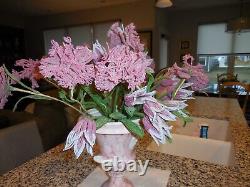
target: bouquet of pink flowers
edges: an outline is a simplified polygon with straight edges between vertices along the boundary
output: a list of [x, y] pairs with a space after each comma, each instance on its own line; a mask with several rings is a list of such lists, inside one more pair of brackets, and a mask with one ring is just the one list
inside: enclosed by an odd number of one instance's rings
[[[63, 44], [59, 44], [52, 39], [52, 46], [47, 56], [39, 60], [27, 60], [23, 59], [16, 62], [16, 66], [22, 67], [22, 71], [15, 71], [9, 72], [5, 66], [0, 67], [0, 108], [3, 108], [8, 96], [13, 92], [22, 92], [28, 94], [18, 101], [16, 105], [25, 98], [53, 100], [60, 102], [78, 111], [81, 115], [77, 124], [69, 134], [66, 141], [65, 150], [73, 148], [75, 153], [78, 158], [85, 148], [92, 155], [96, 137], [96, 130], [100, 128], [108, 122], [117, 121], [121, 122], [134, 135], [140, 137], [144, 136], [144, 130], [150, 134], [157, 144], [166, 142], [166, 140], [171, 140], [171, 126], [168, 125], [168, 121], [174, 121], [177, 117], [182, 119], [186, 122], [190, 121], [189, 113], [184, 109], [187, 107], [186, 101], [192, 98], [193, 91], [197, 91], [205, 88], [208, 82], [208, 78], [204, 72], [201, 65], [193, 65], [194, 61], [193, 57], [189, 55], [185, 55], [183, 59], [183, 66], [179, 67], [175, 64], [170, 68], [166, 68], [161, 71], [154, 77], [154, 71], [152, 67], [153, 60], [147, 55], [133, 24], [124, 27], [115, 22], [111, 27], [107, 34], [108, 40], [106, 46], [102, 46], [97, 40], [92, 49], [90, 49], [86, 46], [73, 46], [72, 42], [70, 37], [65, 37]], [[37, 80], [42, 78], [46, 80], [57, 87], [60, 91], [58, 97], [52, 97], [35, 90], [38, 86]], [[32, 84], [31, 88], [20, 81], [24, 79], [29, 79]], [[132, 120], [141, 119], [139, 125]], [[15, 84], [21, 85], [17, 88]]]

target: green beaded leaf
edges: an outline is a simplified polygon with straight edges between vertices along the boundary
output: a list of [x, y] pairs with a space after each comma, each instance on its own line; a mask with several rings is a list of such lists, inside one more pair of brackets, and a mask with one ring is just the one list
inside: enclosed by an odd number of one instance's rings
[[111, 119], [105, 116], [101, 116], [99, 117], [95, 120], [96, 122], [96, 128], [99, 129], [100, 128], [107, 123], [113, 121]]
[[130, 132], [140, 137], [143, 137], [144, 135], [144, 131], [141, 126], [128, 119], [122, 119], [120, 120]]

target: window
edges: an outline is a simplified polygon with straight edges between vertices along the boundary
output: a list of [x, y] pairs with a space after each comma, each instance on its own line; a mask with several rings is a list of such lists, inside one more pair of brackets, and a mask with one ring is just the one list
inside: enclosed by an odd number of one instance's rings
[[210, 82], [209, 89], [208, 91], [212, 91], [212, 92], [217, 90], [217, 74], [230, 73], [237, 74], [239, 81], [250, 84], [250, 32], [238, 33], [230, 33], [226, 32], [226, 23], [219, 23], [217, 24], [212, 24], [200, 25], [198, 28], [198, 36], [197, 51], [199, 62], [204, 65], [205, 70], [208, 74]]
[[99, 41], [101, 45], [106, 45], [107, 37], [107, 33], [112, 23], [102, 23], [100, 24], [95, 24], [93, 28], [94, 34], [94, 40], [98, 39], [98, 41]]
[[72, 40], [72, 42], [75, 46], [78, 45], [88, 45], [92, 44], [93, 39], [92, 38], [92, 29], [90, 25], [87, 25], [83, 26], [71, 27], [67, 29], [68, 33], [68, 36], [70, 36]]
[[51, 40], [54, 40], [60, 43], [62, 43], [64, 35], [65, 36], [70, 36], [72, 39], [72, 43], [75, 45], [88, 45], [90, 48], [96, 39], [97, 40], [103, 45], [105, 45], [106, 39], [106, 34], [108, 30], [113, 23], [114, 22], [103, 22], [105, 23], [90, 24], [71, 27], [67, 27], [56, 29], [46, 30], [43, 32], [44, 38], [44, 43], [45, 53], [47, 54], [51, 46]]
[[47, 54], [49, 49], [50, 49], [51, 45], [51, 41], [52, 39], [60, 43], [63, 41], [63, 37], [67, 34], [66, 33], [65, 29], [54, 29], [52, 30], [48, 30], [44, 31], [43, 35], [44, 37], [44, 45], [46, 54]]

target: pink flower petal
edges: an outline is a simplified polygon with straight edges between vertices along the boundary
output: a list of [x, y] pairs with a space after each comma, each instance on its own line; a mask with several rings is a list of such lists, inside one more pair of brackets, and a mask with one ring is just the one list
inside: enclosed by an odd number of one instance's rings
[[66, 143], [64, 150], [67, 150], [73, 147], [74, 147], [74, 152], [77, 158], [78, 158], [83, 151], [86, 146], [86, 148], [88, 153], [92, 155], [94, 153], [93, 152], [92, 148], [95, 143], [96, 135], [95, 136], [96, 130], [96, 126], [95, 122], [85, 117], [80, 117], [78, 122], [71, 132], [69, 134], [67, 138]]
[[28, 59], [30, 60], [22, 59], [21, 59], [16, 61], [15, 66], [22, 67], [23, 69], [23, 70], [18, 72], [14, 71], [13, 72], [14, 75], [19, 79], [28, 79], [30, 80], [32, 84], [32, 88], [36, 88], [39, 87], [39, 86], [35, 77], [35, 74], [40, 64], [41, 63], [37, 60]]
[[77, 160], [79, 158], [85, 147], [86, 143], [83, 137], [80, 137], [76, 142], [74, 145], [74, 152], [76, 156]]

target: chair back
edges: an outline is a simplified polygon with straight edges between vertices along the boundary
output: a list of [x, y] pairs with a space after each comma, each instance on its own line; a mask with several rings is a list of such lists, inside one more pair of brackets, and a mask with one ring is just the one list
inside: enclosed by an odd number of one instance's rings
[[32, 120], [31, 120], [17, 124], [11, 126], [0, 130], [0, 151], [1, 149], [0, 158], [0, 175], [3, 174], [8, 171], [11, 170], [25, 162], [37, 156], [42, 153], [43, 153], [43, 148], [41, 140], [36, 123], [36, 121]]
[[221, 74], [217, 74], [217, 82], [220, 83], [230, 81], [238, 81], [238, 74], [235, 75], [230, 73], [223, 73]]
[[239, 82], [224, 82], [220, 84], [219, 89], [219, 95], [220, 97], [224, 96], [232, 98], [239, 98], [240, 95], [244, 95], [244, 101], [242, 109], [244, 113], [245, 113], [248, 101], [249, 94], [250, 90], [250, 86], [246, 84]]

